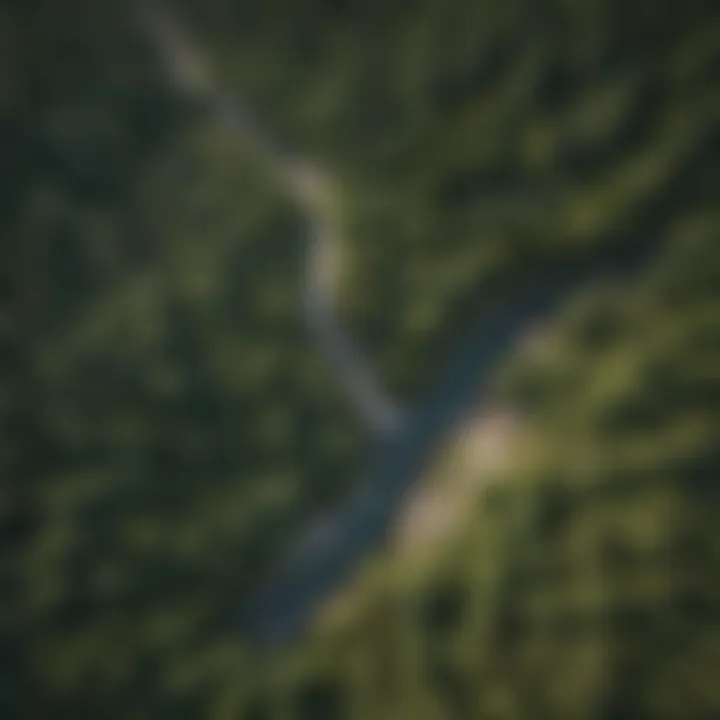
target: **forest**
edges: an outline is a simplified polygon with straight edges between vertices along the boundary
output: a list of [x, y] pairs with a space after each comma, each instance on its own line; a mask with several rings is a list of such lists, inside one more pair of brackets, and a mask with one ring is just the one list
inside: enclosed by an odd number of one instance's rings
[[417, 485], [437, 501], [459, 491], [463, 513], [440, 543], [389, 540], [376, 548], [298, 638], [275, 648], [259, 648], [234, 619], [249, 594], [292, 549], [304, 524], [362, 486], [372, 440], [303, 323], [299, 308], [307, 230], [301, 213], [254, 155], [173, 81], [141, 23], [143, 0], [0, 0], [0, 524], [1, 562], [0, 715], [5, 718], [488, 720], [709, 718], [720, 715], [720, 496], [720, 92], [720, 6], [712, 0], [365, 0], [177, 0], [166, 5], [205, 49], [222, 84], [249, 106], [272, 138], [331, 169], [342, 191], [344, 248], [339, 291], [342, 316], [384, 389], [412, 408], [423, 402], [461, 336], [523, 289], [623, 252], [647, 256], [633, 276], [592, 277], [563, 302], [524, 351], [507, 353], [493, 369], [490, 405], [523, 412], [505, 463], [490, 470], [461, 458], [472, 423], [452, 428], [418, 473]]

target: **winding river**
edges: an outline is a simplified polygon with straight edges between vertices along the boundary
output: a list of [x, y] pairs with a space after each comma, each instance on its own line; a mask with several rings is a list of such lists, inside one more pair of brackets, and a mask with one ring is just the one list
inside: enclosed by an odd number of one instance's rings
[[549, 317], [583, 285], [604, 276], [628, 276], [640, 271], [658, 248], [652, 241], [603, 251], [536, 279], [527, 286], [507, 289], [507, 300], [483, 314], [452, 352], [427, 396], [408, 412], [384, 394], [337, 317], [335, 283], [342, 244], [342, 214], [331, 173], [317, 164], [284, 154], [260, 129], [245, 106], [213, 80], [210, 67], [196, 45], [186, 36], [167, 7], [157, 0], [142, 3], [142, 22], [176, 82], [187, 92], [202, 99], [238, 140], [255, 150], [275, 179], [286, 188], [307, 221], [306, 279], [303, 298], [306, 320], [320, 351], [327, 357], [373, 437], [365, 478], [358, 490], [322, 517], [312, 519], [297, 540], [292, 557], [286, 558], [268, 582], [244, 599], [238, 618], [245, 634], [263, 647], [279, 645], [298, 637], [317, 611], [349, 577], [363, 559], [382, 546], [411, 486], [419, 479], [436, 450], [483, 399], [491, 372], [527, 333]]

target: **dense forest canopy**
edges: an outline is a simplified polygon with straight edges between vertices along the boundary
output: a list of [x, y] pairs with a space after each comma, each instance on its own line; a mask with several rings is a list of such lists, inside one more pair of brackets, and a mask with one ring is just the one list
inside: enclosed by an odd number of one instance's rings
[[[321, 623], [301, 643], [260, 658], [226, 622], [246, 592], [289, 545], [303, 518], [328, 505], [361, 480], [368, 439], [302, 325], [297, 302], [305, 239], [303, 219], [260, 163], [170, 81], [138, 20], [139, 2], [6, 0], [0, 4], [0, 130], [3, 140], [0, 188], [0, 356], [2, 600], [0, 708], [4, 717], [273, 718], [706, 718], [719, 712], [718, 468], [720, 96], [720, 14], [713, 0], [440, 1], [394, 2], [178, 0], [173, 8], [209, 52], [224, 83], [242, 96], [275, 138], [332, 168], [343, 188], [347, 239], [342, 288], [343, 311], [384, 385], [410, 403], [424, 396], [453, 342], [475, 319], [528, 282], [602, 249], [656, 243], [656, 255], [638, 279], [586, 287], [554, 319], [540, 353], [509, 358], [497, 372], [502, 401], [529, 412], [529, 435], [516, 452], [524, 460], [484, 494], [448, 546], [417, 573], [405, 556], [387, 550], [351, 585], [342, 621]], [[425, 482], [442, 484], [464, 471], [439, 462]]]

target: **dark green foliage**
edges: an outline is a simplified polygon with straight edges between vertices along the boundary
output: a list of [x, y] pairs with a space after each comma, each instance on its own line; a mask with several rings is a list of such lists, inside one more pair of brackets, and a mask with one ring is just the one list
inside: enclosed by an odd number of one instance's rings
[[[345, 309], [387, 385], [412, 400], [430, 383], [450, 343], [482, 311], [530, 279], [599, 249], [656, 240], [658, 256], [640, 280], [586, 290], [566, 308], [545, 351], [503, 367], [504, 396], [531, 410], [538, 458], [487, 497], [439, 571], [358, 592], [349, 620], [269, 659], [250, 656], [231, 624], [242, 596], [291, 540], [297, 522], [357, 482], [365, 445], [360, 429], [302, 328], [297, 303], [304, 234], [301, 220], [260, 167], [170, 85], [138, 29], [132, 2], [8, 2], [0, 3], [0, 237], [0, 474], [0, 540], [3, 544], [0, 709], [3, 717], [272, 718], [707, 718], [719, 713], [718, 457], [720, 338], [719, 138], [720, 16], [713, 2], [648, 0], [557, 2], [178, 2], [177, 7], [217, 60], [219, 71], [285, 142], [326, 159], [345, 185], [350, 269], [343, 287]], [[402, 576], [404, 559], [386, 557], [389, 576]]]

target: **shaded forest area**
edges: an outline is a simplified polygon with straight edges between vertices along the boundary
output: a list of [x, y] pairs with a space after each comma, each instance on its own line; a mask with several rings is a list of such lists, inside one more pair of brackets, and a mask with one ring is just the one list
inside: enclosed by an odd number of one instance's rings
[[657, 257], [638, 281], [589, 287], [562, 311], [540, 356], [511, 358], [499, 371], [503, 398], [530, 411], [534, 438], [525, 463], [486, 494], [448, 549], [421, 574], [405, 572], [406, 560], [388, 551], [354, 592], [343, 622], [319, 626], [297, 645], [260, 657], [227, 624], [242, 597], [289, 544], [300, 521], [358, 483], [367, 439], [302, 326], [297, 300], [304, 241], [302, 220], [258, 164], [172, 86], [139, 27], [134, 4], [112, 0], [0, 2], [0, 279], [0, 354], [2, 605], [0, 616], [0, 707], [3, 717], [234, 718], [708, 718], [720, 713], [720, 567], [717, 429], [720, 425], [720, 214], [720, 10], [712, 0], [425, 1], [388, 3], [186, 0], [174, 6], [215, 59], [224, 82], [241, 94], [275, 136], [332, 167], [343, 184], [349, 211], [343, 307], [385, 385], [410, 402], [422, 397], [453, 341], [478, 315], [534, 278], [602, 249], [656, 241]]

